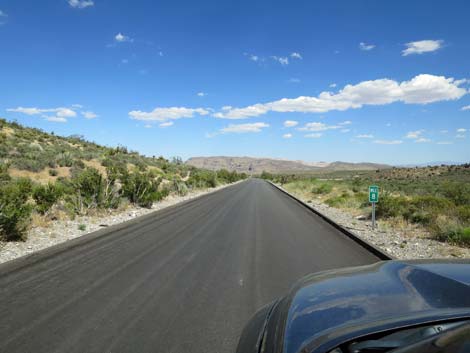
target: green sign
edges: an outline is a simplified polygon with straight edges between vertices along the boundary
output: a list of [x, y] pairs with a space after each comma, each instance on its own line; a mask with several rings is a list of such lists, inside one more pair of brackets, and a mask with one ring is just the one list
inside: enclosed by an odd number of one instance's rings
[[377, 186], [369, 186], [369, 202], [373, 203], [377, 203], [379, 200], [379, 187]]

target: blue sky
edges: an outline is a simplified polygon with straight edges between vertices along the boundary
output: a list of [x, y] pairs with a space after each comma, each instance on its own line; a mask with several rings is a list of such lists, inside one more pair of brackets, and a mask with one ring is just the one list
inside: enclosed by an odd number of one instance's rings
[[470, 30], [468, 24], [470, 1], [256, 1], [45, 0], [41, 1], [1, 0], [0, 5], [0, 116], [62, 135], [79, 134], [105, 145], [121, 144], [148, 155], [179, 156], [183, 157], [220, 155], [272, 157], [310, 161], [364, 161], [400, 164], [446, 161], [468, 162], [470, 158]]

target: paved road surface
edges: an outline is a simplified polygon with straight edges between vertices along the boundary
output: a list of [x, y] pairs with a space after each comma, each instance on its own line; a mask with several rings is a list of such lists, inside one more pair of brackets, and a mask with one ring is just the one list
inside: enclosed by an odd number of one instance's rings
[[144, 217], [125, 226], [113, 227], [110, 234], [98, 237], [87, 236], [64, 247], [50, 256], [18, 261], [0, 266], [0, 352], [127, 352], [218, 353], [233, 352], [243, 326], [257, 308], [283, 294], [299, 278], [314, 271], [375, 262], [377, 258], [278, 190], [262, 180], [249, 180], [173, 208]]

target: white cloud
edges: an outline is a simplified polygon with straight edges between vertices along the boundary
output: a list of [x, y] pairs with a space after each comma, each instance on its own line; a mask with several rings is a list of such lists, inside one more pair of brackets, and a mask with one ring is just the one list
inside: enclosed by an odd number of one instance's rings
[[440, 141], [436, 143], [439, 145], [450, 145], [454, 143], [450, 141], [449, 141]]
[[290, 133], [287, 133], [282, 136], [284, 139], [289, 139], [293, 137], [294, 136]]
[[346, 121], [345, 121], [338, 123], [338, 125], [343, 126], [347, 125], [351, 125], [352, 123], [352, 121], [348, 121], [350, 120]]
[[323, 134], [321, 133], [312, 133], [304, 135], [304, 137], [309, 138], [319, 138], [323, 136]]
[[343, 129], [339, 131], [342, 133], [346, 133], [352, 131], [349, 129]]
[[445, 134], [446, 134], [450, 131], [446, 130], [440, 130], [440, 133]]
[[162, 123], [161, 124], [160, 122], [159, 127], [163, 128], [172, 126], [175, 123], [172, 121], [167, 121]]
[[456, 130], [458, 134], [459, 133], [464, 133], [468, 130], [464, 128], [460, 128]]
[[94, 5], [94, 1], [90, 0], [68, 0], [69, 5], [74, 8], [77, 8], [81, 9], [92, 6]]
[[196, 114], [204, 116], [209, 114], [209, 109], [199, 108], [173, 107], [161, 108], [163, 107], [159, 107], [149, 112], [146, 112], [138, 110], [131, 111], [128, 113], [131, 119], [145, 121], [152, 121], [165, 122], [170, 120], [174, 120], [182, 118], [193, 118]]
[[0, 25], [1, 25], [5, 24], [7, 19], [8, 15], [1, 10], [0, 11]]
[[456, 138], [463, 139], [466, 137], [464, 134], [458, 134], [457, 133]]
[[237, 119], [243, 119], [263, 115], [270, 111], [281, 112], [322, 113], [335, 110], [341, 111], [360, 108], [365, 105], [384, 105], [396, 102], [402, 102], [406, 104], [426, 104], [441, 101], [456, 100], [468, 93], [466, 89], [459, 86], [459, 82], [454, 79], [426, 74], [421, 74], [408, 81], [399, 82], [389, 79], [379, 79], [371, 81], [364, 81], [354, 85], [347, 85], [337, 93], [323, 92], [316, 97], [302, 96], [295, 98], [283, 98], [276, 101], [265, 103], [259, 103], [243, 108], [233, 108], [222, 113], [213, 114], [216, 118]]
[[331, 88], [333, 88], [337, 87], [337, 84], [336, 83], [332, 83], [328, 86]]
[[418, 41], [410, 42], [405, 44], [406, 48], [402, 52], [402, 56], [406, 56], [414, 54], [421, 54], [429, 52], [432, 52], [442, 48], [443, 42], [442, 40], [420, 40], [422, 41]]
[[145, 123], [144, 128], [145, 128], [149, 129], [154, 127], [150, 124], [146, 124]]
[[287, 57], [281, 57], [275, 56], [271, 56], [272, 59], [278, 62], [282, 65], [284, 66], [289, 64], [289, 58]]
[[301, 80], [297, 78], [291, 78], [290, 77], [289, 82], [293, 83], [297, 83], [301, 82]]
[[207, 96], [207, 93], [203, 92], [199, 92], [198, 91], [197, 96], [202, 97]]
[[307, 123], [302, 127], [297, 129], [300, 131], [323, 131], [336, 129], [340, 129], [342, 127], [339, 125], [328, 125], [324, 123], [320, 122], [309, 122], [311, 123]]
[[133, 42], [134, 40], [128, 36], [125, 35], [120, 32], [117, 34], [116, 34], [114, 38], [116, 42], [121, 42], [119, 43], [126, 42]]
[[44, 116], [45, 120], [52, 122], [56, 122], [65, 123], [67, 122], [67, 119], [63, 117], [55, 116]]
[[365, 139], [369, 139], [374, 138], [374, 135], [370, 134], [360, 134], [356, 136], [356, 138]]
[[431, 142], [431, 140], [427, 138], [422, 137], [417, 139], [414, 141], [417, 143], [424, 143]]
[[468, 105], [461, 108], [462, 111], [466, 111], [470, 110], [470, 105]]
[[[77, 112], [67, 107], [49, 108], [44, 109], [33, 107], [19, 107], [15, 108], [10, 108], [6, 110], [9, 112], [14, 112], [28, 115], [32, 116], [35, 115], [39, 115], [48, 121], [57, 122], [66, 122], [68, 118], [72, 118], [77, 116]], [[53, 113], [53, 115], [49, 115], [49, 113]]]
[[290, 54], [290, 57], [294, 59], [303, 59], [303, 58], [300, 53], [296, 52], [294, 52]]
[[289, 120], [285, 120], [287, 121], [283, 121], [285, 122], [283, 123], [284, 127], [294, 127], [298, 125], [298, 121]]
[[424, 131], [425, 130], [418, 130], [416, 131], [411, 131], [406, 134], [405, 138], [411, 139], [415, 139], [420, 138]]
[[359, 48], [364, 51], [369, 51], [375, 48], [375, 45], [371, 44], [367, 44], [363, 42], [360, 42], [359, 44]]
[[218, 132], [222, 134], [231, 133], [257, 133], [261, 132], [263, 128], [265, 128], [269, 127], [269, 124], [261, 122], [256, 122], [258, 123], [236, 124], [231, 124], [227, 127], [223, 128]]
[[99, 116], [95, 113], [91, 111], [84, 111], [80, 113], [87, 119], [93, 119], [98, 117]]
[[390, 145], [394, 145], [401, 144], [404, 142], [400, 140], [374, 140], [373, 142], [377, 144]]

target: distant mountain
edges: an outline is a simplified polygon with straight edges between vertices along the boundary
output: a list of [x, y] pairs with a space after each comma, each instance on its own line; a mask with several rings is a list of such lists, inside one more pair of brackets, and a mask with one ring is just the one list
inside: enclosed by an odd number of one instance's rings
[[293, 173], [317, 171], [321, 171], [354, 170], [372, 170], [390, 168], [390, 166], [384, 164], [364, 163], [350, 163], [337, 161], [332, 163], [326, 162], [317, 162], [313, 163], [280, 159], [244, 157], [236, 157], [216, 156], [214, 157], [194, 157], [189, 159], [186, 164], [201, 168], [212, 170], [226, 169], [231, 171], [244, 172], [252, 174], [259, 174], [263, 171], [274, 173]]
[[439, 166], [443, 165], [447, 166], [454, 165], [458, 165], [465, 164], [466, 162], [446, 161], [431, 161], [433, 162], [422, 163], [410, 164], [396, 165], [399, 167], [420, 167], [435, 166]]

